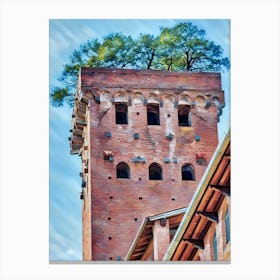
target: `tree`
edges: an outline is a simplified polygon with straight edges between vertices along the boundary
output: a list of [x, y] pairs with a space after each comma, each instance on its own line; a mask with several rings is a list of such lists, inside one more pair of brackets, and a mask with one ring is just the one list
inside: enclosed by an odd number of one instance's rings
[[141, 69], [151, 69], [155, 68], [155, 62], [154, 62], [157, 55], [157, 51], [159, 44], [158, 38], [155, 38], [153, 35], [149, 34], [140, 34], [139, 38], [135, 41], [133, 53], [134, 53], [134, 60], [133, 67], [135, 67]]
[[70, 57], [70, 61], [65, 66], [59, 81], [63, 83], [65, 87], [56, 87], [52, 89], [50, 95], [53, 106], [61, 106], [66, 102], [71, 105], [73, 104], [76, 84], [80, 67], [84, 66], [95, 67], [124, 68], [161, 70], [178, 71], [192, 71], [217, 72], [230, 69], [230, 64], [229, 59], [223, 56], [223, 51], [222, 47], [207, 39], [205, 30], [201, 29], [189, 22], [185, 22], [177, 24], [173, 27], [160, 27], [160, 34], [156, 36], [149, 34], [140, 34], [138, 38], [134, 39], [130, 36], [126, 36], [121, 33], [113, 33], [104, 37], [101, 43], [96, 39], [88, 41], [80, 46], [78, 50], [74, 50]]
[[191, 23], [180, 23], [171, 28], [161, 28], [160, 41], [161, 52], [160, 53], [161, 61], [166, 65], [168, 70], [200, 71], [212, 72], [219, 71], [224, 67], [229, 70], [229, 62], [228, 58], [223, 58], [222, 55], [223, 51], [221, 47], [213, 42], [206, 39], [205, 37], [206, 33], [203, 29], [199, 29]]
[[109, 35], [105, 37], [103, 42], [100, 46], [98, 52], [98, 61], [100, 62], [98, 66], [104, 67], [115, 68], [127, 68], [132, 67], [133, 59], [133, 43], [134, 45], [133, 39], [129, 36], [127, 37], [120, 33], [115, 33]]

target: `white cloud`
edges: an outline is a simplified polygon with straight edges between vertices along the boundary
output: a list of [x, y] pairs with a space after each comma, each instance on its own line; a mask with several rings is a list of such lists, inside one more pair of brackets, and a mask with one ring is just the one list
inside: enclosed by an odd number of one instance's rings
[[50, 243], [50, 260], [77, 260], [81, 260], [81, 250], [73, 247], [69, 244], [69, 240], [65, 237], [65, 235], [60, 233], [53, 227], [51, 227], [50, 230], [52, 233]]

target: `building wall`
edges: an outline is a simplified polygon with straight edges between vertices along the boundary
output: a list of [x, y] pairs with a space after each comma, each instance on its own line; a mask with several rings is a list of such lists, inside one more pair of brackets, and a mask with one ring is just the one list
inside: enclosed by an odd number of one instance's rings
[[[217, 129], [217, 118], [223, 99], [219, 75], [206, 73], [195, 74], [154, 71], [116, 70], [99, 70], [90, 68], [82, 69], [78, 91], [79, 95], [87, 97], [89, 101], [87, 112], [87, 124], [84, 136], [84, 143], [81, 156], [88, 161], [87, 175], [83, 174], [83, 179], [87, 179], [87, 189], [84, 189], [83, 224], [83, 238], [84, 260], [115, 260], [120, 257], [124, 258], [132, 242], [143, 219], [148, 216], [187, 206], [191, 199], [212, 155], [216, 148], [218, 142]], [[178, 126], [178, 108], [179, 104], [188, 104], [191, 108], [191, 127], [184, 127]], [[147, 125], [147, 107], [148, 103], [158, 103], [160, 108], [160, 125]], [[128, 104], [128, 124], [116, 124], [115, 117], [115, 105], [118, 101]], [[184, 163], [190, 163], [195, 169], [195, 181], [182, 181], [181, 170]], [[163, 180], [149, 180], [149, 165], [154, 162], [161, 164]], [[130, 168], [130, 179], [121, 179], [116, 177], [116, 165], [121, 162], [126, 162]], [[196, 153], [206, 155], [206, 163], [201, 165], [196, 162]], [[104, 160], [103, 154], [106, 150], [113, 153], [113, 161]], [[135, 157], [145, 158], [145, 162], [132, 162]], [[170, 133], [174, 136], [170, 141], [166, 136]], [[134, 139], [134, 133], [139, 133], [139, 139]], [[110, 132], [112, 137], [106, 137], [105, 132]], [[170, 162], [165, 164], [164, 158], [169, 158]]]
[[[88, 125], [84, 127], [83, 133], [84, 143], [84, 147], [81, 154], [82, 164], [82, 170], [81, 174], [82, 180], [86, 182], [86, 187], [82, 188], [83, 202], [82, 217], [82, 221], [83, 241], [82, 239], [83, 247], [83, 260], [92, 260], [92, 235], [93, 233], [91, 224], [91, 206], [92, 208], [91, 199], [91, 163], [90, 152], [91, 154], [90, 145], [90, 126]], [[89, 107], [87, 107], [85, 117], [86, 123], [90, 124], [90, 112]]]
[[226, 233], [226, 229], [225, 220], [226, 211], [228, 208], [230, 218], [230, 198], [226, 196], [220, 207], [218, 212], [218, 216], [219, 222], [217, 223], [213, 223], [209, 229], [204, 239], [204, 250], [199, 249], [198, 254], [201, 261], [215, 261], [214, 254], [214, 242], [213, 244], [214, 233], [216, 233], [217, 247], [216, 245], [217, 255], [217, 261], [226, 261], [230, 260], [231, 254], [230, 256], [231, 248], [231, 243], [230, 239], [227, 243]]

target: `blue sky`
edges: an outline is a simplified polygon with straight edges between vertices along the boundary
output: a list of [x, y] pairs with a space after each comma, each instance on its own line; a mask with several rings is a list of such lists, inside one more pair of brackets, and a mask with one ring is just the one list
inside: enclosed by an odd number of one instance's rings
[[[81, 167], [80, 158], [76, 155], [70, 155], [69, 148], [69, 143], [67, 139], [70, 134], [72, 109], [66, 106], [57, 108], [50, 105], [49, 108], [49, 175], [49, 192], [50, 196], [49, 207], [49, 224], [50, 234], [49, 238], [50, 246], [50, 260], [82, 260], [82, 254], [81, 205], [79, 194], [81, 187], [81, 178], [79, 174]], [[177, 23], [187, 21], [186, 19], [182, 20], [165, 19], [149, 20], [68, 20], [64, 19], [58, 20], [54, 19], [49, 21], [49, 46], [50, 88], [60, 85], [57, 79], [60, 75], [63, 69], [63, 65], [67, 63], [71, 54], [80, 44], [92, 39], [96, 38], [102, 41], [102, 38], [112, 32], [119, 32], [136, 37], [141, 33], [159, 34], [159, 26], [173, 26]], [[205, 29], [208, 38], [223, 47], [224, 51], [224, 55], [230, 57], [230, 20], [214, 20], [189, 20], [201, 28]], [[222, 85], [225, 92], [225, 98], [226, 106], [223, 110], [223, 114], [218, 125], [220, 139], [229, 126], [230, 118], [230, 86], [229, 71], [222, 74]]]

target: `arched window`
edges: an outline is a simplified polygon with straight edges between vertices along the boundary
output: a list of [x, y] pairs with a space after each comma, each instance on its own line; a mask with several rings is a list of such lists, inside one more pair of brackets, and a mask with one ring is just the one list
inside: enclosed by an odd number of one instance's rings
[[162, 170], [161, 166], [157, 163], [152, 163], [149, 167], [149, 180], [162, 180]]
[[226, 242], [227, 244], [230, 240], [230, 225], [229, 216], [228, 209], [227, 207], [225, 218], [226, 234]]
[[147, 107], [147, 121], [148, 125], [160, 125], [160, 117], [159, 108], [159, 104], [148, 104]]
[[117, 103], [115, 104], [116, 120], [116, 124], [128, 124], [128, 119], [127, 115], [128, 109], [128, 105], [125, 103]]
[[179, 105], [178, 108], [178, 125], [181, 126], [185, 126], [189, 127], [191, 126], [190, 115], [190, 105]]
[[182, 180], [187, 180], [194, 181], [195, 179], [195, 175], [194, 170], [191, 164], [186, 164], [182, 166]]
[[128, 165], [124, 162], [120, 162], [117, 166], [116, 168], [117, 174], [117, 178], [122, 178], [129, 179], [130, 177], [130, 170]]

